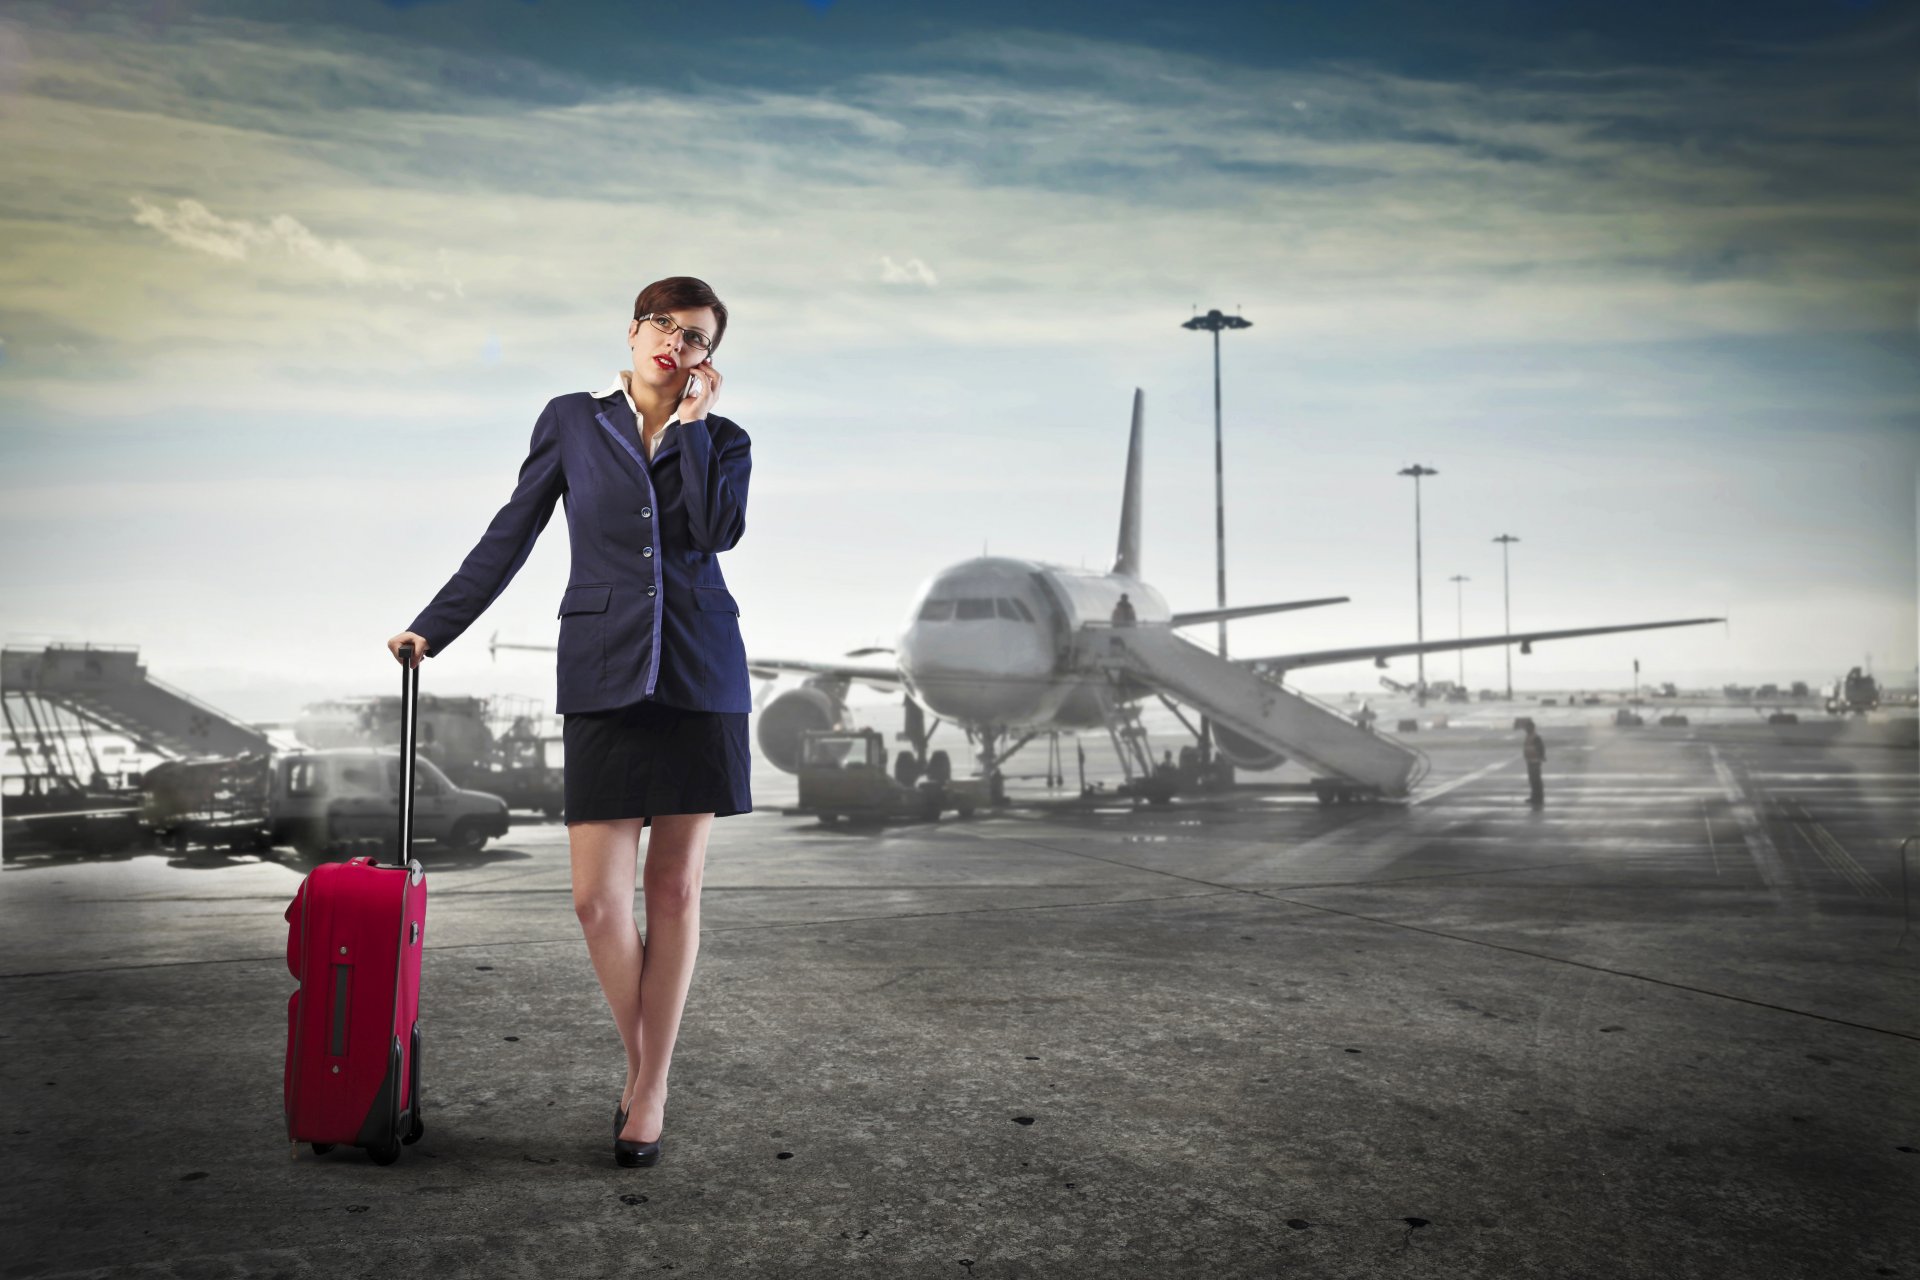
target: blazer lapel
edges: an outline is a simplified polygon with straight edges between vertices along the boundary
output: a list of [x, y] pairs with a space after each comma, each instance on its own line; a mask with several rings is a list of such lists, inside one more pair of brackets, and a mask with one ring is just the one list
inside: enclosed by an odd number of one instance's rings
[[599, 407], [596, 417], [601, 426], [616, 440], [650, 481], [650, 469], [639, 445], [637, 425], [633, 415], [624, 403], [624, 398], [616, 395], [608, 399], [598, 401]]
[[664, 434], [651, 461], [651, 466], [657, 466], [664, 460], [679, 449], [682, 424], [675, 422]]
[[666, 430], [650, 462], [639, 442], [640, 434], [638, 422], [622, 395], [616, 390], [611, 396], [595, 399], [599, 407], [595, 417], [651, 478], [651, 469], [679, 450], [681, 431], [685, 425], [676, 421]]

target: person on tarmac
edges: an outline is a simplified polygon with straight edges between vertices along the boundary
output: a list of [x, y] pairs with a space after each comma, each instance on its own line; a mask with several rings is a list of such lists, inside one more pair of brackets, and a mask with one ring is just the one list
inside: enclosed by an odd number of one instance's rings
[[[559, 604], [556, 711], [564, 717], [564, 798], [575, 913], [626, 1055], [625, 1081], [613, 1115], [615, 1164], [625, 1168], [659, 1161], [670, 1065], [699, 949], [701, 894], [708, 836], [716, 819], [752, 811], [747, 720], [753, 705], [736, 603], [717, 560], [743, 536], [752, 444], [740, 424], [711, 411], [725, 381], [712, 359], [727, 326], [727, 308], [703, 280], [676, 275], [643, 288], [625, 325], [626, 363], [603, 391], [558, 395], [540, 413], [515, 491], [455, 575], [389, 648], [413, 643], [415, 660], [442, 655], [504, 589], [526, 559], [557, 502], [565, 498], [572, 558], [569, 584]], [[644, 889], [645, 938], [634, 915], [636, 879]], [[638, 849], [649, 828], [643, 867]]]
[[1523, 749], [1523, 758], [1527, 768], [1530, 791], [1530, 804], [1536, 808], [1544, 805], [1542, 768], [1546, 755], [1544, 743], [1533, 724], [1528, 722]]

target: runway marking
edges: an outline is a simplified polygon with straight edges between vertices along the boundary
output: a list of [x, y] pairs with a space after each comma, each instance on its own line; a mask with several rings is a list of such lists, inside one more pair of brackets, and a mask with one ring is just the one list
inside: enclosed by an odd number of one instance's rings
[[1751, 802], [1723, 759], [1717, 746], [1710, 746], [1709, 751], [1713, 768], [1721, 784], [1729, 809], [1742, 831], [1744, 841], [1764, 885], [1778, 894], [1789, 882], [1781, 856], [1759, 819]]
[[1895, 780], [1920, 784], [1920, 775], [1909, 772], [1879, 773], [1822, 771], [1818, 772], [1754, 772], [1749, 776], [1770, 781], [1833, 781], [1872, 780], [1876, 781]]
[[1407, 803], [1410, 807], [1431, 801], [1452, 791], [1457, 788], [1510, 765], [1512, 759], [1498, 761], [1448, 782], [1426, 790], [1410, 798]]
[[1720, 874], [1720, 869], [1717, 858], [1717, 845], [1715, 840], [1711, 818], [1704, 801], [1700, 803], [1701, 815], [1706, 828], [1710, 853], [1717, 878]]
[[1702, 795], [1719, 795], [1719, 789], [1711, 785], [1688, 786], [1684, 785], [1664, 786], [1620, 786], [1584, 785], [1576, 781], [1564, 780], [1556, 788], [1556, 793], [1573, 792], [1590, 795], [1627, 796], [1639, 798], [1683, 798]]
[[1786, 802], [1799, 811], [1800, 820], [1794, 822], [1794, 827], [1802, 839], [1821, 861], [1848, 881], [1862, 896], [1890, 901], [1891, 895], [1855, 860], [1833, 835], [1808, 812], [1798, 799], [1788, 798]]

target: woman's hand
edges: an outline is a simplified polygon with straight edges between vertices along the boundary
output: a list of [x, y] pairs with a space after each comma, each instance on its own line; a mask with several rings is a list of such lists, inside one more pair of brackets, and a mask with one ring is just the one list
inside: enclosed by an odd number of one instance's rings
[[388, 640], [388, 646], [397, 662], [400, 658], [400, 647], [405, 644], [413, 644], [414, 650], [413, 667], [417, 668], [426, 656], [429, 645], [425, 638], [410, 631], [403, 631]]
[[691, 367], [689, 387], [695, 379], [699, 385], [698, 393], [685, 396], [680, 402], [676, 410], [678, 418], [683, 422], [689, 422], [706, 417], [719, 393], [723, 378], [709, 361]]

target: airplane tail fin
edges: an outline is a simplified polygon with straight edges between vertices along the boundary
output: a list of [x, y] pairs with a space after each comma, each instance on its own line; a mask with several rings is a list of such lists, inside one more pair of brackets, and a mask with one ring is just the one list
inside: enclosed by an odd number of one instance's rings
[[1143, 415], [1143, 390], [1135, 388], [1117, 551], [1111, 572], [1138, 577], [1140, 570], [1141, 544], [1140, 534]]

